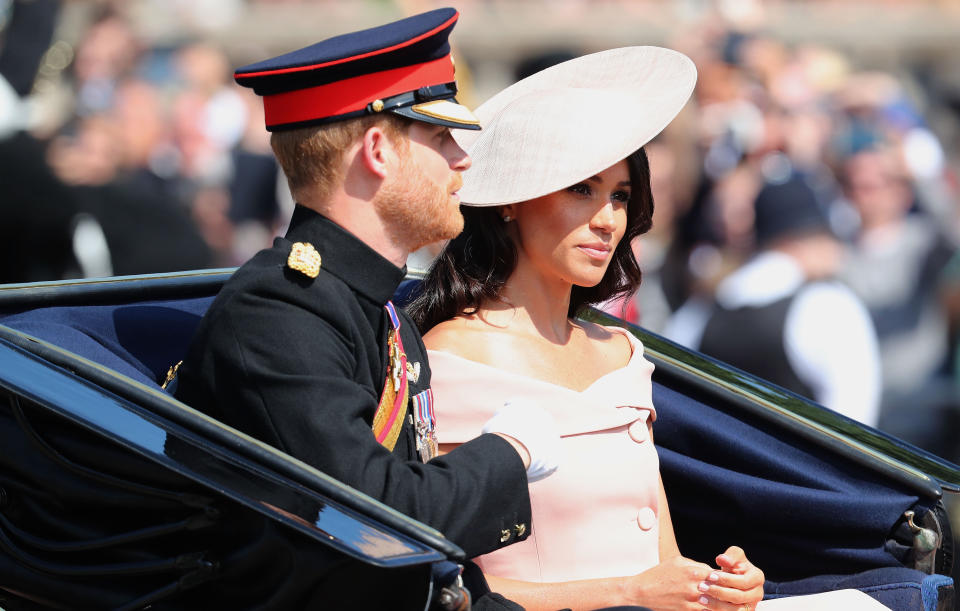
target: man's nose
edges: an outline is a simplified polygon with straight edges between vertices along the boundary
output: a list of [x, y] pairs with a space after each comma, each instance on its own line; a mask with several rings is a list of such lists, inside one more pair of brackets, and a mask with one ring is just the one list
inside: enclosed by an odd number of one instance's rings
[[472, 164], [472, 159], [458, 144], [454, 143], [453, 145], [455, 149], [450, 166], [454, 170], [462, 172], [470, 168]]

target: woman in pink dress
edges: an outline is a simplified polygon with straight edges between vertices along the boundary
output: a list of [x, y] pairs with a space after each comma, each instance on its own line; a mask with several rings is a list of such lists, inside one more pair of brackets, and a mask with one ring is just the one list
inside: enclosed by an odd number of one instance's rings
[[633, 292], [642, 277], [630, 242], [650, 228], [653, 209], [649, 168], [642, 147], [678, 113], [691, 93], [696, 76], [692, 62], [680, 53], [652, 47], [632, 47], [589, 55], [547, 69], [504, 90], [476, 110], [484, 127], [475, 140], [461, 142], [474, 159], [461, 190], [466, 229], [441, 252], [423, 283], [423, 291], [409, 309], [423, 330], [430, 357], [438, 439], [443, 450], [486, 432], [499, 432], [552, 449], [558, 467], [530, 484], [533, 524], [530, 538], [477, 559], [493, 588], [531, 610], [641, 605], [654, 609], [754, 609], [762, 598], [764, 577], [738, 546], [719, 551], [714, 567], [683, 557], [677, 547], [652, 435], [656, 412], [651, 396], [652, 364], [644, 358], [642, 344], [626, 331], [574, 319], [580, 308]]

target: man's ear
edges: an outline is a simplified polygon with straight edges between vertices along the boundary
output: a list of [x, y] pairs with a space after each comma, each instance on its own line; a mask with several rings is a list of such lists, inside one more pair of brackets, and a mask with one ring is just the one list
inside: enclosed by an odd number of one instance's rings
[[386, 178], [390, 167], [395, 162], [396, 152], [394, 144], [380, 126], [372, 126], [364, 133], [361, 145], [360, 156], [365, 168], [380, 178]]

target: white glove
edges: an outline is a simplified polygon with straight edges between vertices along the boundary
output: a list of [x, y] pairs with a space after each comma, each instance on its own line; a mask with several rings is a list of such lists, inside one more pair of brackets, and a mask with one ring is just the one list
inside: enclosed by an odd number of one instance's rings
[[513, 438], [525, 447], [530, 456], [530, 463], [527, 469], [528, 482], [533, 482], [547, 477], [557, 469], [562, 455], [560, 437], [554, 418], [550, 413], [527, 400], [510, 399], [483, 425], [482, 433], [500, 433]]

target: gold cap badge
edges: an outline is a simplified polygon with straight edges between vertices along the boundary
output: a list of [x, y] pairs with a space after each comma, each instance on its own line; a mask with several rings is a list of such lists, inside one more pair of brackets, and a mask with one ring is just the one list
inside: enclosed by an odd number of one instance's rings
[[310, 243], [302, 242], [296, 242], [293, 246], [287, 260], [287, 266], [293, 270], [298, 271], [311, 278], [315, 278], [319, 275], [319, 271], [321, 266], [321, 256], [315, 248]]

